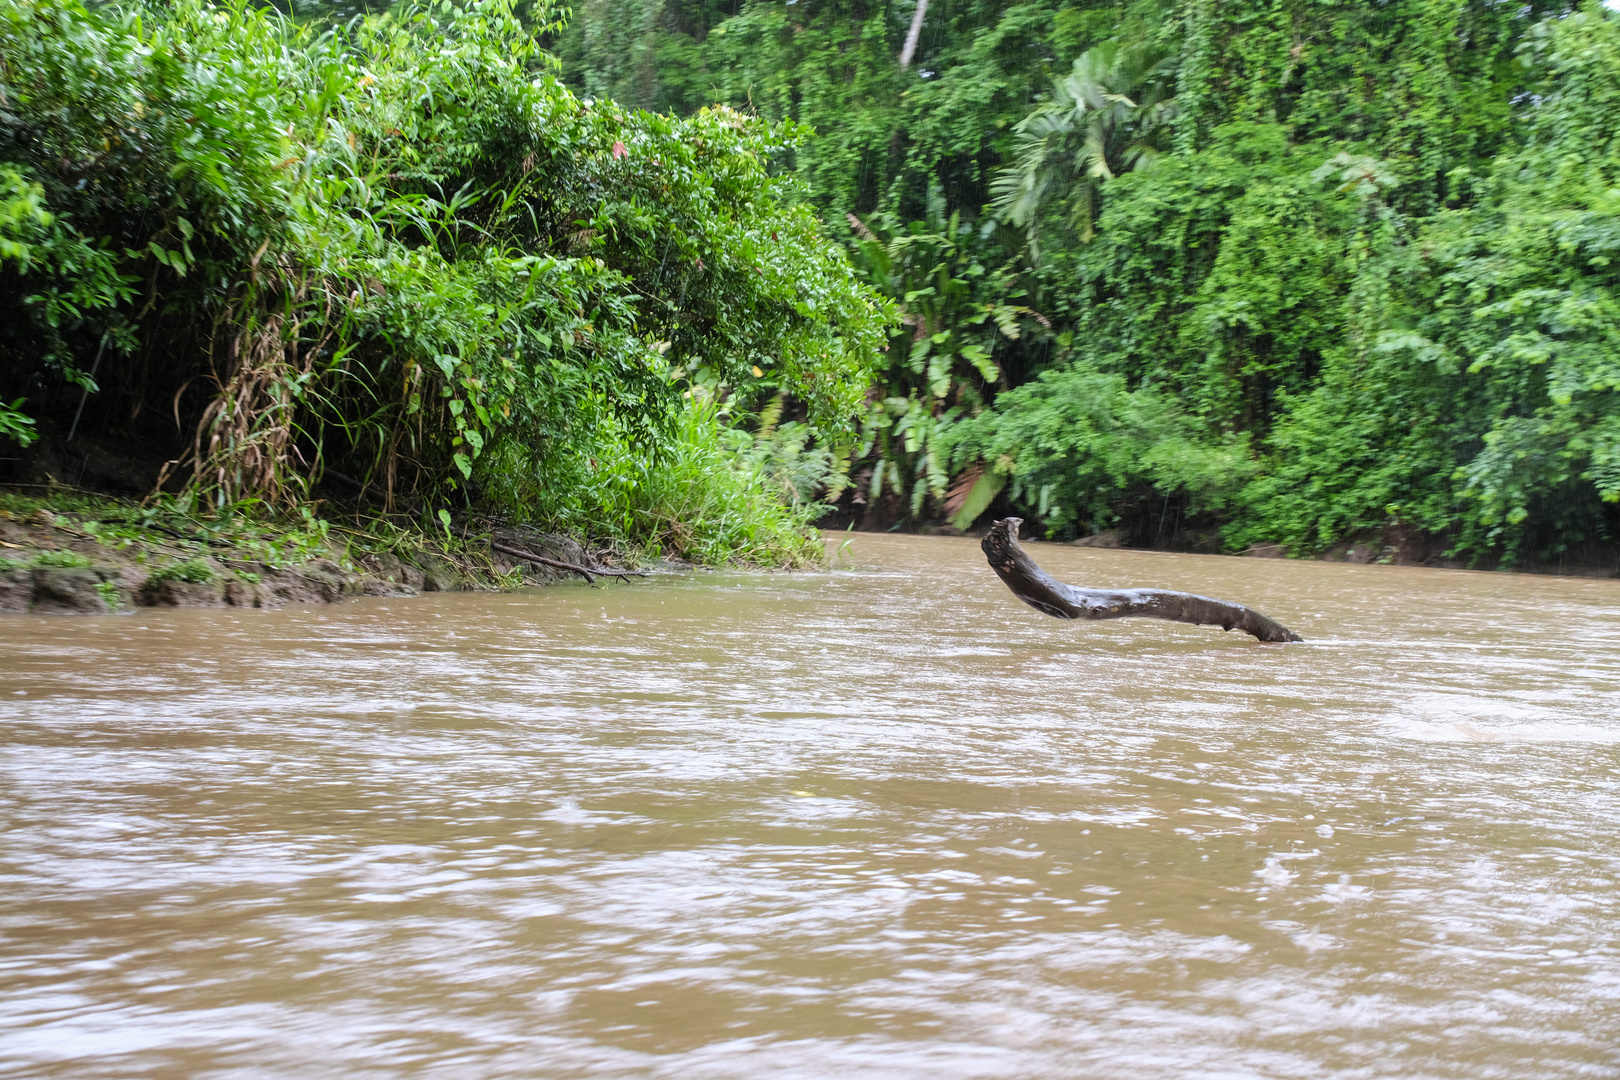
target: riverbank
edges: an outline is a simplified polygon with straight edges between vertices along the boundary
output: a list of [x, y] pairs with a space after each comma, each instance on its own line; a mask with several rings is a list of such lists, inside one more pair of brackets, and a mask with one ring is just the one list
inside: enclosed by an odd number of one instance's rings
[[[485, 517], [456, 522], [436, 536], [402, 527], [380, 518], [350, 525], [309, 515], [296, 523], [248, 520], [240, 517], [212, 520], [184, 514], [165, 503], [147, 503], [57, 486], [0, 489], [0, 613], [107, 614], [143, 606], [268, 608], [300, 603], [332, 603], [360, 596], [412, 596], [422, 592], [495, 591], [568, 579], [594, 580], [642, 573], [624, 553]], [[664, 559], [658, 567], [674, 570], [688, 564]]]
[[[691, 569], [694, 563], [549, 532], [472, 514], [433, 534], [381, 517], [355, 516], [339, 520], [310, 515], [297, 522], [243, 518], [210, 519], [182, 512], [173, 500], [144, 500], [56, 485], [0, 485], [0, 613], [107, 614], [143, 607], [274, 608], [290, 604], [334, 603], [358, 597], [411, 596], [430, 592], [501, 591], [568, 580], [598, 580]], [[1499, 570], [1573, 577], [1620, 578], [1620, 570], [1608, 552], [1579, 552], [1567, 562], [1510, 567], [1476, 566], [1443, 557], [1433, 545], [1360, 542], [1340, 545], [1305, 560], [1455, 569]], [[1113, 531], [1068, 542], [1067, 547], [1214, 554], [1206, 547], [1129, 547]], [[1262, 558], [1289, 558], [1281, 545], [1263, 545], [1237, 554]], [[952, 528], [918, 529], [930, 535], [965, 535]]]
[[[1507, 563], [1500, 555], [1470, 559], [1451, 556], [1456, 538], [1396, 525], [1382, 530], [1365, 530], [1320, 551], [1296, 552], [1279, 543], [1256, 543], [1239, 552], [1224, 549], [1218, 529], [1180, 531], [1144, 540], [1115, 528], [1058, 544], [1072, 547], [1182, 554], [1212, 555], [1437, 569], [1468, 570], [1584, 578], [1620, 578], [1620, 544], [1595, 542], [1569, 546], [1558, 554]], [[917, 534], [951, 536], [980, 535], [993, 514], [986, 514], [976, 529], [967, 532], [934, 522], [908, 530]]]

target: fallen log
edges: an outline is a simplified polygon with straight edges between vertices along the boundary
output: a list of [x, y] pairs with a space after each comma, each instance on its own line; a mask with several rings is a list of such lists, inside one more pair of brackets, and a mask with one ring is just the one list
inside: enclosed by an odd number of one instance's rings
[[1201, 625], [1218, 625], [1227, 631], [1238, 629], [1264, 642], [1298, 642], [1304, 639], [1273, 620], [1242, 605], [1189, 593], [1155, 589], [1104, 590], [1079, 588], [1057, 581], [1042, 569], [1019, 544], [1016, 536], [1023, 519], [1008, 518], [995, 522], [981, 543], [990, 565], [1015, 596], [1031, 607], [1057, 618], [1098, 620], [1128, 617], [1150, 617]]
[[525, 561], [579, 574], [592, 584], [597, 576], [625, 578], [632, 577], [648, 577], [645, 572], [599, 567], [588, 567], [553, 559], [491, 540], [491, 549]]

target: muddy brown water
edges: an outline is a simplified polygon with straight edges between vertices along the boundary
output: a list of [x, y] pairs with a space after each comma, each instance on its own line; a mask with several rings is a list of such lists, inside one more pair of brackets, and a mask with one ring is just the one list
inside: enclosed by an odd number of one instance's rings
[[1620, 1076], [1620, 786], [1620, 582], [1031, 547], [1065, 581], [1188, 588], [1251, 603], [1306, 636], [1306, 645], [1263, 645], [1215, 630], [1146, 621], [1064, 624], [1015, 603], [968, 539], [860, 536], [831, 573], [704, 573], [607, 588], [564, 586], [513, 595], [442, 595], [267, 612], [150, 610], [104, 619], [0, 618], [0, 1074], [8, 1077], [1307, 1078], [1551, 1078]]

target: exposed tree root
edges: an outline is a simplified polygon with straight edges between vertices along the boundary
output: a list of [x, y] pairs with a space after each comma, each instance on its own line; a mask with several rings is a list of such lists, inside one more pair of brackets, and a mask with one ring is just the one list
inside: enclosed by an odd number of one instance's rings
[[593, 584], [597, 576], [623, 578], [648, 576], [645, 572], [601, 567], [588, 567], [553, 559], [492, 540], [490, 546], [492, 550], [523, 560], [578, 574], [584, 577]]

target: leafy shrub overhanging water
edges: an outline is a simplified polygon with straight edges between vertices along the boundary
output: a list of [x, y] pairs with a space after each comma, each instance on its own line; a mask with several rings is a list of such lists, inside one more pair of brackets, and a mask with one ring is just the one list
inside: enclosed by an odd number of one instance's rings
[[[712, 411], [692, 411], [684, 392], [695, 384], [792, 395], [824, 438], [847, 432], [892, 318], [887, 303], [867, 289], [773, 165], [800, 135], [720, 106], [680, 120], [577, 97], [552, 77], [550, 60], [504, 0], [406, 7], [322, 31], [243, 3], [88, 8], [70, 0], [0, 0], [0, 402], [0, 434], [31, 437], [27, 403], [66, 383], [90, 390], [96, 422], [153, 440], [187, 432], [188, 493], [209, 506], [300, 503], [328, 469], [394, 501], [426, 507], [493, 495], [524, 515], [619, 513], [608, 531], [713, 559], [750, 546], [755, 525], [803, 523], [803, 510], [764, 511], [768, 479], [758, 468], [724, 469], [727, 525], [649, 523], [711, 509], [667, 490], [683, 471], [712, 476], [722, 434]], [[638, 518], [606, 487], [636, 476]], [[64, 428], [76, 393], [53, 405]]]

